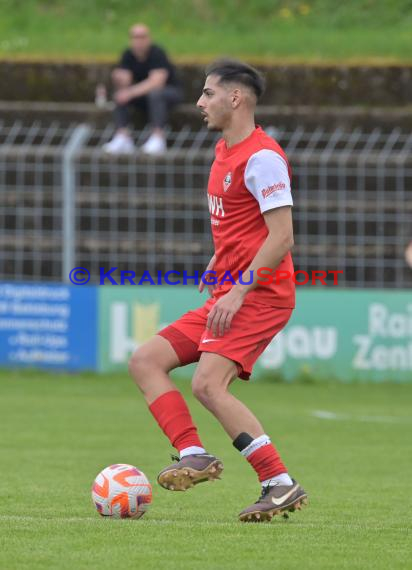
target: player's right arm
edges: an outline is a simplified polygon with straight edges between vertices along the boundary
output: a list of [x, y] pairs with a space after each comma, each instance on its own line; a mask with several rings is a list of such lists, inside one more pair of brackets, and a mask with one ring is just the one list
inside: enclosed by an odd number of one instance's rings
[[[208, 270], [213, 270], [216, 260], [216, 255], [214, 254], [210, 260], [206, 268], [205, 272], [210, 271]], [[216, 286], [215, 284], [208, 284], [207, 287], [209, 295], [211, 296], [213, 295], [213, 291]], [[203, 279], [201, 279], [198, 288], [200, 293], [204, 291], [205, 285]]]

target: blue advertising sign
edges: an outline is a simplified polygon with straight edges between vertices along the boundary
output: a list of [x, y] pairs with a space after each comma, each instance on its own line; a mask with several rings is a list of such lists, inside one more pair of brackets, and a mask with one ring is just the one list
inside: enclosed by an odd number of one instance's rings
[[0, 283], [0, 366], [25, 367], [36, 367], [69, 370], [95, 370], [97, 366], [97, 287], [78, 287], [59, 285], [24, 284]]

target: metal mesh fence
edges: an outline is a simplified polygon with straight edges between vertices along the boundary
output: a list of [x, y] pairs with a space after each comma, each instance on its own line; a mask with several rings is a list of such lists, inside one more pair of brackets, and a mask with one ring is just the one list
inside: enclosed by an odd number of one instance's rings
[[[0, 279], [61, 281], [68, 279], [68, 268], [80, 266], [90, 270], [92, 282], [98, 282], [100, 267], [134, 271], [140, 277], [146, 269], [153, 275], [158, 271], [203, 271], [212, 253], [209, 216], [205, 192], [216, 136], [203, 129], [195, 131], [187, 127], [168, 133], [169, 150], [163, 157], [151, 158], [139, 154], [129, 157], [108, 157], [101, 152], [101, 144], [110, 138], [112, 126], [99, 130], [84, 126], [35, 123], [29, 126], [17, 122], [0, 126]], [[377, 129], [372, 131], [319, 128], [311, 132], [299, 127], [292, 132], [270, 126], [267, 130], [285, 148], [293, 168], [295, 245], [294, 256], [296, 268], [307, 271], [336, 269], [344, 271], [338, 282], [343, 286], [368, 287], [408, 287], [412, 285], [412, 271], [405, 262], [405, 248], [412, 239], [412, 135], [398, 128], [388, 132]], [[137, 145], [144, 141], [147, 131], [136, 133]]]

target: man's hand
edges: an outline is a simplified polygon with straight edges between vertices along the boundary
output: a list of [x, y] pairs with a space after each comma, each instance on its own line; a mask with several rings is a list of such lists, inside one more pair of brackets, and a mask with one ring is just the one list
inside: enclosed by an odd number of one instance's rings
[[217, 301], [208, 315], [207, 326], [212, 332], [213, 336], [223, 336], [225, 332], [229, 330], [230, 328], [233, 317], [243, 304], [244, 296], [243, 291], [235, 287]]
[[131, 90], [128, 86], [124, 88], [120, 89], [115, 93], [114, 98], [116, 103], [120, 105], [124, 105], [128, 103], [133, 97], [133, 93], [132, 95]]
[[[214, 264], [215, 266], [216, 257], [217, 256], [213, 255], [205, 271], [205, 272], [213, 270]], [[207, 286], [208, 292], [210, 297], [213, 296], [213, 292], [216, 287], [216, 284], [208, 284]], [[204, 283], [203, 279], [201, 279], [198, 288], [199, 292], [202, 293], [204, 289], [206, 284]], [[207, 276], [205, 276], [205, 280], [207, 281]]]

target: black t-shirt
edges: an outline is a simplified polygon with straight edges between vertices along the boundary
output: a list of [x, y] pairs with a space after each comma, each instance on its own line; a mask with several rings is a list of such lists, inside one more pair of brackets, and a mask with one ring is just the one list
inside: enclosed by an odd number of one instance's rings
[[167, 85], [180, 86], [177, 76], [175, 67], [172, 64], [168, 58], [164, 50], [158, 46], [152, 44], [145, 60], [138, 60], [131, 50], [127, 49], [123, 54], [120, 61], [119, 67], [131, 71], [133, 75], [133, 82], [137, 83], [147, 79], [150, 71], [156, 69], [166, 69], [168, 72]]

